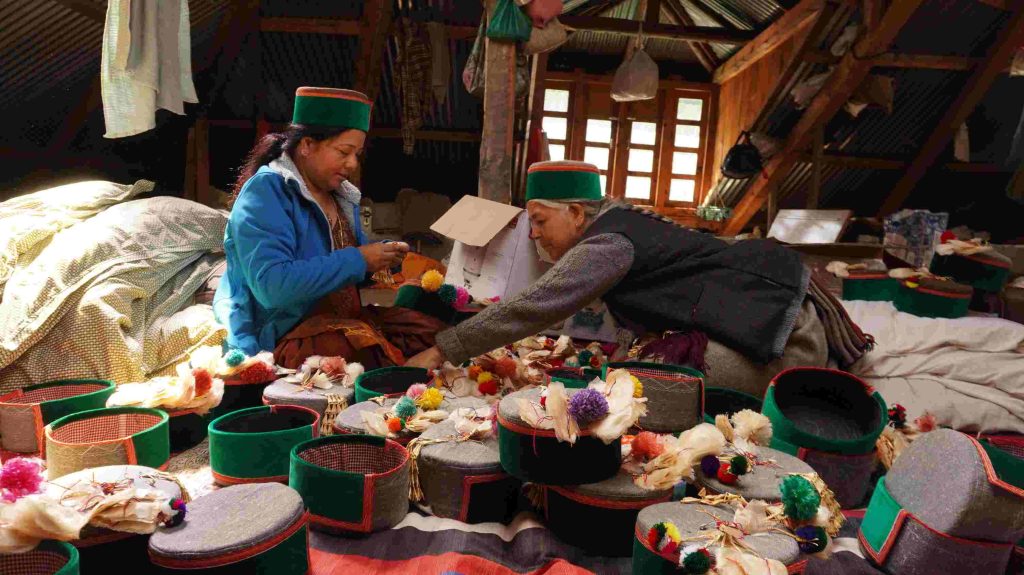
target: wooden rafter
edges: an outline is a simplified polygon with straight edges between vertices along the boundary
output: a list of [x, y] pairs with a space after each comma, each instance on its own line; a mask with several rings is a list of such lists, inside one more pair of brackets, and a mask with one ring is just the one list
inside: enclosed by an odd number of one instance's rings
[[[702, 42], [688, 41], [689, 46], [703, 66], [711, 73], [718, 65], [717, 57], [708, 44]], [[679, 0], [666, 0], [666, 6], [669, 11], [676, 19], [681, 26], [692, 26], [696, 25]]]
[[1024, 33], [1024, 6], [1018, 5], [1010, 19], [997, 35], [996, 41], [984, 58], [984, 63], [977, 66], [970, 76], [963, 84], [964, 88], [950, 106], [931, 134], [879, 210], [878, 215], [883, 216], [896, 211], [907, 199], [919, 181], [942, 152], [950, 140], [984, 96], [1019, 46]]
[[[625, 2], [625, 0], [595, 0], [597, 1], [587, 2], [579, 10], [577, 15], [584, 16], [593, 16], [598, 15], [608, 10], [612, 9]], [[574, 10], [569, 9], [565, 9], [563, 14], [567, 15]]]
[[829, 80], [808, 106], [787, 139], [783, 147], [770, 159], [765, 167], [763, 176], [756, 176], [756, 181], [748, 187], [743, 197], [734, 209], [733, 215], [727, 222], [723, 232], [728, 235], [736, 235], [764, 205], [768, 195], [786, 179], [797, 158], [808, 146], [816, 126], [832, 117], [848, 99], [872, 69], [870, 56], [885, 51], [901, 29], [924, 0], [902, 0], [891, 4], [876, 29], [870, 31], [847, 52], [834, 70]]
[[[887, 68], [927, 69], [954, 71], [967, 71], [972, 70], [984, 60], [981, 58], [959, 56], [899, 53], [886, 53], [872, 59], [873, 66]], [[816, 63], [832, 65], [836, 64], [840, 59], [825, 51], [815, 51], [808, 54], [805, 59], [808, 63]], [[1009, 72], [1008, 62], [1001, 73]]]
[[[825, 152], [821, 156], [821, 162], [826, 165], [833, 165], [851, 169], [886, 170], [905, 170], [909, 164], [908, 160], [899, 158], [864, 156]], [[970, 173], [1011, 173], [1011, 169], [1002, 164], [974, 162], [949, 162], [939, 165], [941, 169], [953, 172]], [[811, 153], [805, 152], [798, 155], [798, 162], [814, 162], [813, 149]]]
[[[669, 24], [662, 24], [652, 25], [643, 23], [643, 31], [645, 36], [655, 38], [662, 38], [731, 44], [744, 44], [752, 39], [757, 35], [754, 31], [730, 30], [714, 27], [690, 26], [680, 27]], [[602, 32], [625, 35], [633, 35], [637, 34], [642, 23], [637, 21], [617, 18], [591, 17], [568, 15], [563, 15], [559, 19], [566, 27], [577, 30]]]
[[[261, 19], [260, 30], [264, 32], [309, 33], [350, 36], [360, 36], [363, 25], [362, 20], [334, 18], [265, 17]], [[478, 27], [448, 24], [449, 37], [456, 40], [476, 38]]]
[[[710, 7], [704, 2], [700, 0], [690, 0], [690, 4], [707, 17], [723, 28], [732, 30], [737, 29], [736, 25], [726, 18], [721, 13]], [[681, 4], [682, 4], [681, 0], [675, 0]]]
[[394, 2], [390, 0], [368, 0], [364, 5], [363, 17], [360, 22], [360, 47], [359, 56], [357, 61], [356, 82], [357, 89], [367, 95], [371, 101], [375, 100], [378, 92], [381, 78], [381, 64], [393, 18]]
[[724, 63], [715, 70], [713, 77], [714, 82], [720, 84], [734, 77], [774, 50], [795, 35], [804, 32], [815, 20], [824, 6], [825, 0], [803, 0], [796, 6], [790, 10], [760, 33], [751, 41], [746, 44]]

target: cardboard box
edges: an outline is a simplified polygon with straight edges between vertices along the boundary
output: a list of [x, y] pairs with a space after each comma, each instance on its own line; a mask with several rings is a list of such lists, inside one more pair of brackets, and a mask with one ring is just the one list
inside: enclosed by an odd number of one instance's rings
[[429, 229], [455, 241], [445, 279], [447, 283], [464, 286], [475, 299], [499, 298], [503, 300], [509, 299], [536, 281], [551, 266], [541, 260], [533, 241], [529, 238], [530, 228], [527, 213], [521, 208], [472, 196], [464, 196], [436, 222]]

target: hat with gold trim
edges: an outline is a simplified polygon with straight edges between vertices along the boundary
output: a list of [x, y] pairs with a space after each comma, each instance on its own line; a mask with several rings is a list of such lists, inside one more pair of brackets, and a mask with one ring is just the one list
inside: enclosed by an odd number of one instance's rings
[[372, 103], [365, 94], [352, 90], [317, 87], [301, 87], [296, 90], [292, 122], [296, 124], [359, 129], [365, 132], [369, 131]]
[[547, 161], [532, 164], [528, 169], [527, 180], [526, 200], [601, 200], [603, 196], [599, 169], [593, 164], [575, 161]]

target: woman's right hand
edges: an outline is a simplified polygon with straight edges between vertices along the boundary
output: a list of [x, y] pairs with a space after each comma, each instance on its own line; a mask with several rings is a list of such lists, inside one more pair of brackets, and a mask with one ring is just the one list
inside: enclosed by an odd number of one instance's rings
[[390, 242], [386, 243], [374, 243], [361, 246], [358, 248], [366, 263], [367, 271], [372, 274], [383, 269], [388, 269], [393, 267], [400, 263], [408, 251], [408, 245], [401, 242]]

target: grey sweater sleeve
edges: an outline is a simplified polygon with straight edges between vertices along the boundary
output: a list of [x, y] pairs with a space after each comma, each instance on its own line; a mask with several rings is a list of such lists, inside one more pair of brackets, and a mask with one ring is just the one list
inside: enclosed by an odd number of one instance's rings
[[607, 233], [585, 239], [572, 248], [535, 283], [510, 299], [490, 306], [472, 318], [437, 334], [435, 343], [448, 361], [457, 365], [471, 358], [538, 333], [569, 317], [603, 295], [624, 277], [632, 265], [634, 254], [632, 243], [621, 234]]

